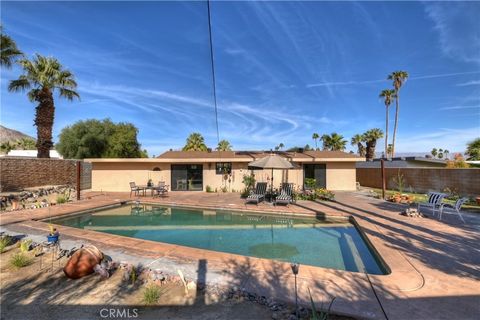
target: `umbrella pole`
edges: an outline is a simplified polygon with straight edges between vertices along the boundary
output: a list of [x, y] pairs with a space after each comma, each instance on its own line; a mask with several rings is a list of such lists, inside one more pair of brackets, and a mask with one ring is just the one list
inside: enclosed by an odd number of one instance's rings
[[273, 167], [271, 170], [271, 199], [270, 197], [272, 203], [273, 201]]

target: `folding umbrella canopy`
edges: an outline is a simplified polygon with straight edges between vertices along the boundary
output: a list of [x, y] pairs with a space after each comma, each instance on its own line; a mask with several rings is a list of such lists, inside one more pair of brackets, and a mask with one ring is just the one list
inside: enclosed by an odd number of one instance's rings
[[271, 180], [271, 192], [273, 189], [273, 169], [290, 169], [294, 168], [294, 165], [286, 159], [278, 155], [274, 154], [271, 154], [267, 156], [257, 160], [253, 161], [248, 164], [250, 168], [251, 167], [266, 169], [271, 169], [272, 173]]

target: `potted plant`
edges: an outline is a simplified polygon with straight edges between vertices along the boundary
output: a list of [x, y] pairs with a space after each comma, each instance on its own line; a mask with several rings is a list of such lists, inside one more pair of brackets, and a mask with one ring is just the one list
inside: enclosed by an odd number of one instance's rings
[[47, 236], [47, 242], [50, 243], [54, 243], [58, 242], [59, 237], [59, 233], [58, 230], [51, 225], [49, 225], [50, 231], [48, 235]]

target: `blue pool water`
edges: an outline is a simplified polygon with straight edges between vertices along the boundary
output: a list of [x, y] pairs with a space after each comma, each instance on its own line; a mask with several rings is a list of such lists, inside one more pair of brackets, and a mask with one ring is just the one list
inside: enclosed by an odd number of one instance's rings
[[354, 225], [345, 220], [324, 220], [286, 216], [247, 213], [219, 210], [208, 210], [146, 205], [124, 205], [119, 207], [52, 220], [52, 223], [124, 236], [217, 251], [289, 262], [297, 262], [301, 264], [358, 272], [366, 272], [372, 274], [386, 274], [385, 270], [371, 249], [364, 240]]

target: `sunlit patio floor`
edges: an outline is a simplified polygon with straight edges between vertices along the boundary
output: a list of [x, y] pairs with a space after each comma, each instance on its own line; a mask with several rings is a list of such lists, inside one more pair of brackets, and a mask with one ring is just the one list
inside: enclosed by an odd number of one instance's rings
[[[170, 192], [168, 196], [162, 198], [140, 197], [140, 201], [187, 206], [221, 208], [325, 216], [353, 216], [392, 271], [390, 275], [371, 275], [305, 266], [300, 267], [298, 287], [300, 302], [309, 306], [308, 288], [319, 305], [336, 296], [333, 312], [362, 318], [386, 319], [477, 319], [480, 312], [480, 214], [467, 214], [465, 226], [454, 216], [448, 216], [440, 222], [427, 211], [428, 218], [409, 218], [398, 214], [405, 207], [369, 197], [357, 192], [337, 192], [336, 202], [321, 202], [299, 201], [294, 205], [278, 207], [265, 203], [246, 205], [238, 194], [227, 193], [223, 194], [196, 192]], [[163, 265], [184, 266], [187, 275], [195, 277], [200, 265], [204, 265], [203, 276], [209, 281], [241, 288], [281, 300], [294, 301], [293, 280], [288, 264], [275, 262], [271, 260], [252, 258], [110, 235], [87, 230], [61, 227], [62, 241], [87, 241], [93, 243], [106, 252], [158, 260]], [[34, 220], [47, 218], [137, 198], [130, 198], [128, 193], [99, 193], [90, 192], [82, 194], [83, 200], [55, 207], [6, 213], [0, 215], [1, 231], [22, 232], [31, 235], [44, 234], [47, 227], [46, 223]]]

